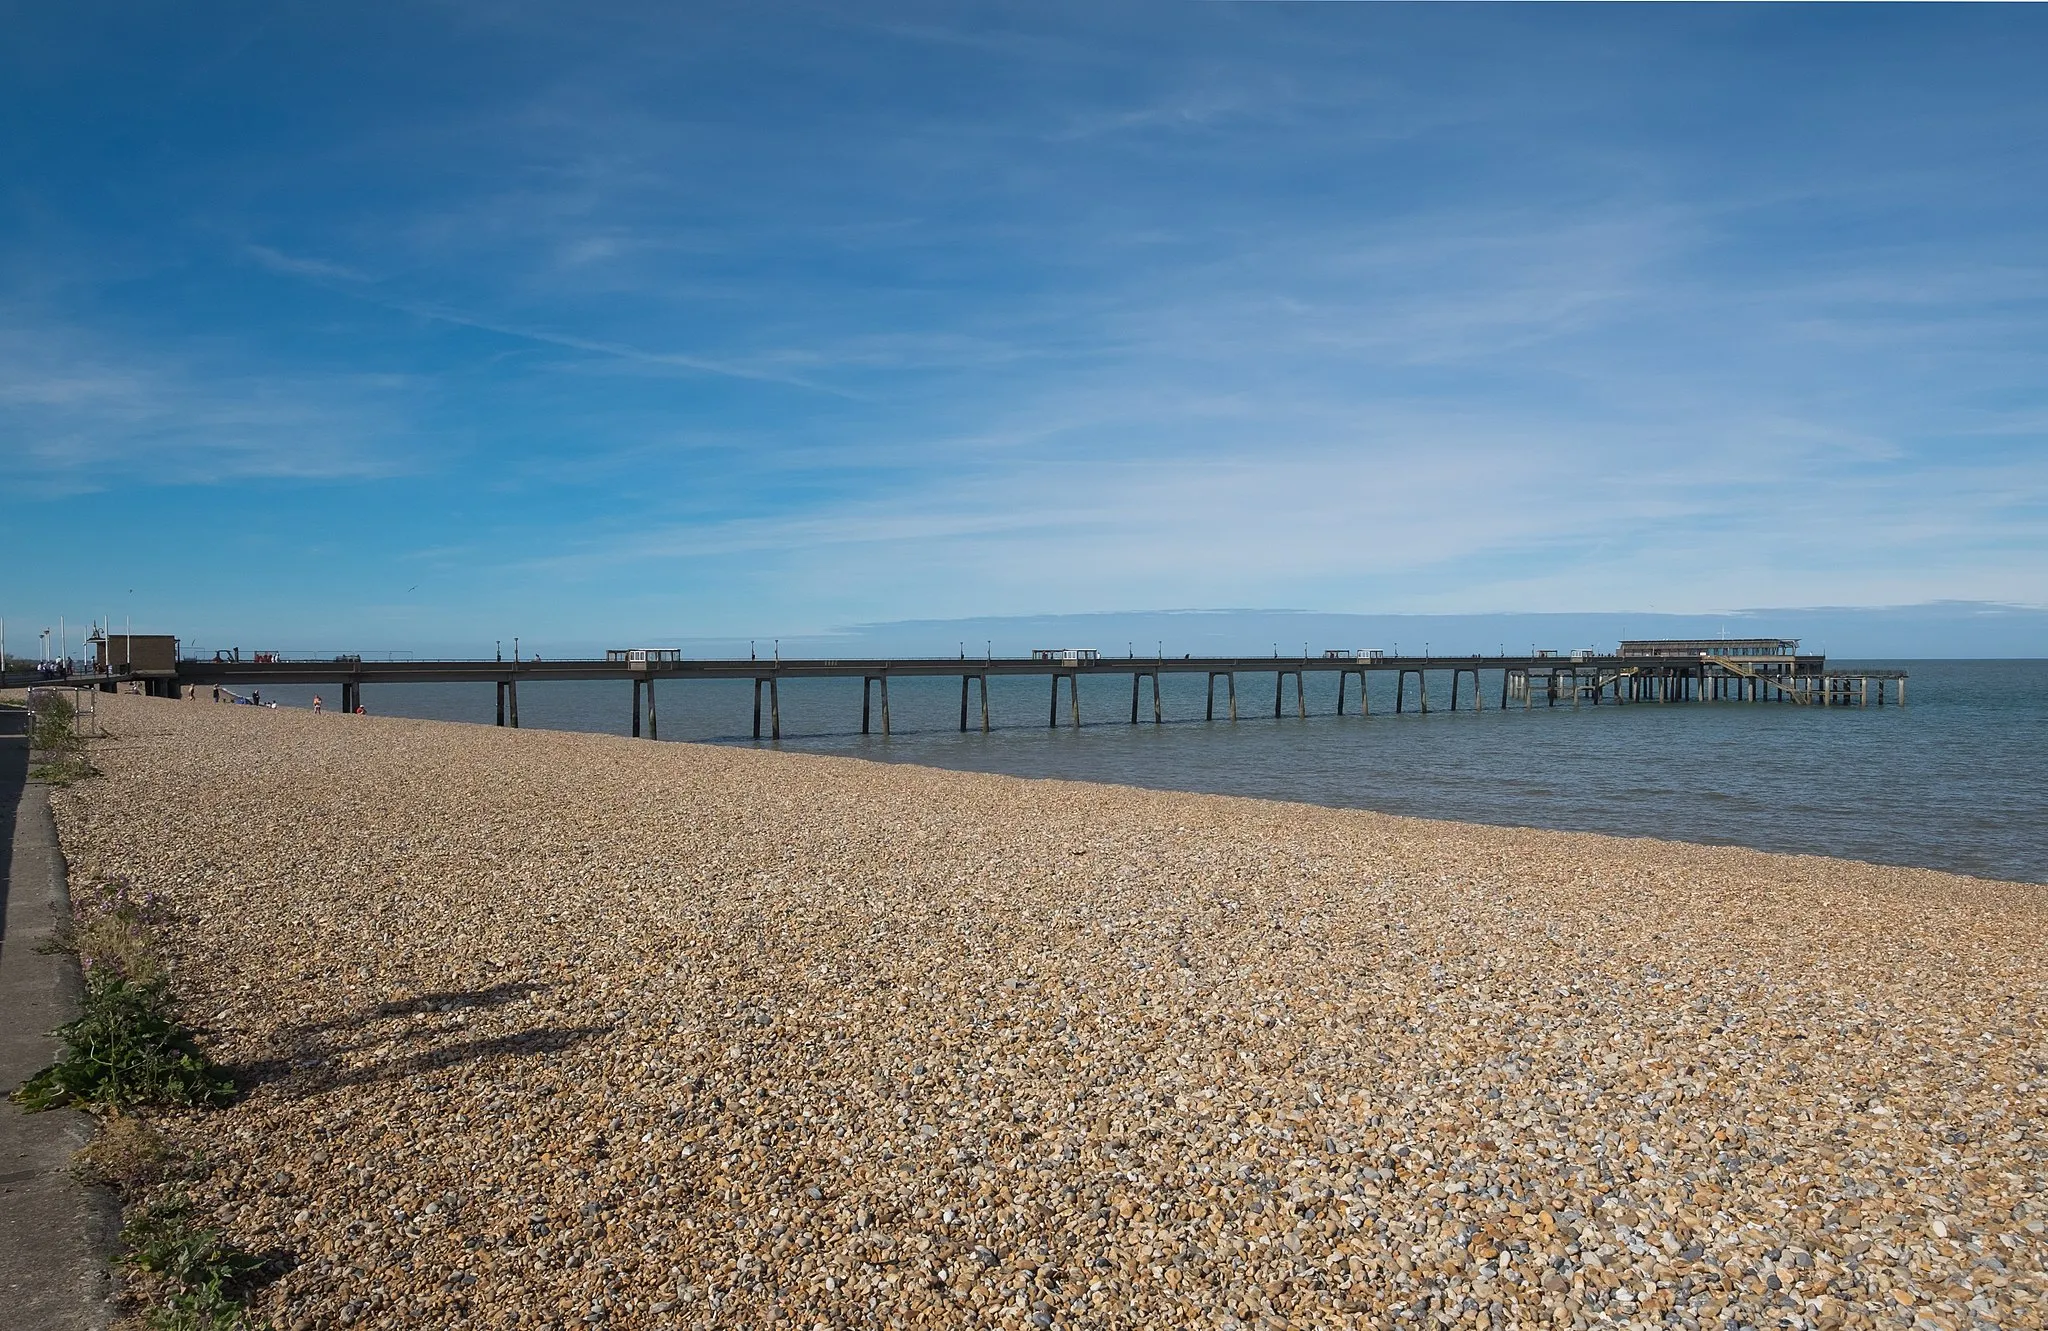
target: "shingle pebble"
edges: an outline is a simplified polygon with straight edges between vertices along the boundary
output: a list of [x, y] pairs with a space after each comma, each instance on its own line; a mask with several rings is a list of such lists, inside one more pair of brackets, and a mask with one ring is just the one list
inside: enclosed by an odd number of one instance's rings
[[1431, 822], [1274, 803], [946, 772], [825, 757], [109, 696], [100, 777], [54, 796], [74, 877], [127, 878], [171, 903], [166, 948], [190, 1011], [250, 1089], [230, 1110], [173, 1117], [166, 1128], [212, 1163], [194, 1195], [242, 1244], [298, 1261], [258, 1297], [278, 1326], [735, 1327], [2042, 1327], [2048, 1193], [2042, 888], [1747, 850]]

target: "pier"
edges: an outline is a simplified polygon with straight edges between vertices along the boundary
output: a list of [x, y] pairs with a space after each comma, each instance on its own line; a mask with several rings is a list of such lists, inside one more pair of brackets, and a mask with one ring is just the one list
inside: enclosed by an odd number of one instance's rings
[[[615, 681], [630, 687], [630, 734], [658, 739], [657, 689], [708, 680], [751, 680], [754, 738], [781, 738], [780, 685], [789, 680], [842, 678], [862, 680], [861, 733], [891, 733], [889, 682], [905, 678], [957, 678], [960, 682], [959, 728], [965, 733], [978, 716], [980, 730], [990, 731], [989, 682], [994, 677], [1037, 677], [1049, 681], [1048, 725], [1080, 725], [1082, 680], [1130, 678], [1130, 724], [1138, 724], [1148, 681], [1150, 723], [1163, 724], [1162, 674], [1206, 675], [1206, 720], [1217, 720], [1219, 682], [1228, 720], [1239, 720], [1238, 675], [1273, 677], [1273, 715], [1308, 717], [1310, 691], [1333, 690], [1337, 714], [1345, 715], [1351, 680], [1357, 678], [1357, 716], [1369, 715], [1367, 677], [1395, 675], [1393, 712], [1484, 711], [1490, 706], [1481, 674], [1499, 674], [1498, 708], [1750, 703], [1834, 708], [1905, 705], [1906, 671], [1831, 667], [1822, 655], [1799, 653], [1796, 640], [1626, 641], [1613, 654], [1536, 652], [1527, 655], [1401, 656], [1375, 651], [1328, 651], [1316, 656], [1107, 657], [1088, 649], [1046, 649], [1026, 657], [817, 659], [687, 658], [672, 649], [616, 649], [600, 659], [524, 660], [369, 660], [354, 656], [294, 660], [281, 653], [177, 659], [147, 670], [113, 663], [69, 682], [112, 689], [132, 684], [162, 697], [215, 687], [326, 686], [339, 690], [340, 711], [354, 711], [365, 685], [405, 683], [493, 683], [497, 725], [519, 726], [518, 686], [530, 682]], [[1438, 680], [1445, 708], [1431, 707], [1431, 678]], [[5, 682], [16, 686], [46, 681], [18, 673]]]

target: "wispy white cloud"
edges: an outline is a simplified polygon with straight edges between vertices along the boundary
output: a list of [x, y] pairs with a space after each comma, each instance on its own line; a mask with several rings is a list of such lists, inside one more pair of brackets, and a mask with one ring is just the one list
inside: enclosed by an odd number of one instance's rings
[[124, 347], [82, 330], [47, 324], [0, 323], [0, 436], [11, 445], [0, 449], [0, 477], [38, 494], [72, 493], [146, 484], [215, 484], [256, 479], [351, 480], [399, 475], [421, 465], [402, 402], [416, 387], [402, 376], [366, 373], [285, 374], [266, 367], [234, 366], [196, 352], [176, 357], [151, 348]]

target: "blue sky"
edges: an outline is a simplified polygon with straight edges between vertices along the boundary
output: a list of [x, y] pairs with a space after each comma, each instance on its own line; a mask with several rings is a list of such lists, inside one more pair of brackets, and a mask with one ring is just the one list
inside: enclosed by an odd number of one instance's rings
[[2048, 14], [2039, 7], [738, 6], [304, 5], [0, 6], [0, 499], [8, 627], [109, 612], [207, 644], [387, 648], [524, 638], [551, 645], [805, 633], [880, 621], [1239, 605], [1357, 614], [1626, 611], [2048, 599]]

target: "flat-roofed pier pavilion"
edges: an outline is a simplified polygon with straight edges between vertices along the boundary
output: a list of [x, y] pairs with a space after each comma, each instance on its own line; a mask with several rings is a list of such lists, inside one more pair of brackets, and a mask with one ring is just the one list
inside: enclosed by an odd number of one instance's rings
[[1308, 716], [1308, 677], [1322, 676], [1335, 686], [1336, 712], [1345, 714], [1357, 679], [1356, 714], [1367, 713], [1365, 682], [1368, 674], [1395, 674], [1394, 712], [1431, 712], [1431, 677], [1451, 710], [1485, 710], [1481, 672], [1499, 672], [1498, 707], [1752, 702], [1827, 707], [1905, 704], [1905, 671], [1830, 667], [1822, 655], [1800, 653], [1796, 639], [1626, 641], [1612, 655], [1586, 651], [1489, 656], [1399, 656], [1377, 651], [1326, 651], [1316, 656], [1107, 657], [1092, 649], [1042, 649], [1024, 657], [816, 659], [686, 658], [674, 649], [621, 649], [598, 659], [524, 660], [368, 660], [354, 656], [300, 659], [281, 653], [177, 659], [174, 667], [90, 675], [72, 681], [114, 687], [133, 678], [153, 693], [173, 696], [192, 686], [336, 685], [342, 710], [353, 711], [365, 684], [487, 682], [497, 686], [497, 724], [518, 726], [520, 682], [614, 680], [631, 685], [631, 734], [658, 735], [655, 686], [701, 680], [753, 680], [755, 737], [780, 737], [779, 685], [786, 680], [857, 677], [863, 681], [862, 733], [890, 731], [889, 681], [900, 678], [959, 678], [961, 686], [959, 728], [990, 730], [988, 681], [995, 676], [1036, 676], [1050, 681], [1048, 724], [1079, 724], [1082, 679], [1129, 677], [1132, 724], [1140, 720], [1142, 699], [1153, 722], [1165, 720], [1159, 681], [1166, 674], [1206, 675], [1205, 719], [1239, 719], [1238, 676], [1273, 677], [1273, 714]]

